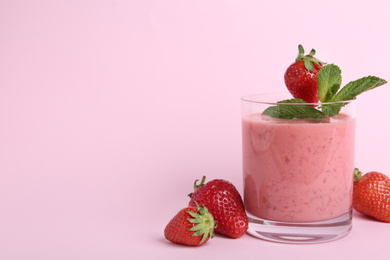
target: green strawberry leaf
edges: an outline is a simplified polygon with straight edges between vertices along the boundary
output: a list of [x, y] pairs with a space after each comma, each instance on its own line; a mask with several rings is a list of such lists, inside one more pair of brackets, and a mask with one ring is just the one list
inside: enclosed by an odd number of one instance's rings
[[[282, 119], [289, 119], [296, 118], [300, 119], [313, 118], [324, 118], [327, 116], [322, 112], [314, 107], [310, 107], [306, 105], [299, 105], [300, 103], [305, 104], [307, 103], [300, 99], [290, 99], [288, 100], [278, 101], [278, 105], [269, 107], [264, 110], [262, 114], [275, 118]], [[288, 103], [295, 103], [298, 105], [282, 105]]]
[[309, 59], [304, 59], [304, 63], [305, 67], [308, 71], [312, 71], [314, 70], [314, 66], [311, 60]]
[[369, 76], [350, 82], [341, 89], [331, 100], [332, 101], [345, 101], [355, 99], [357, 95], [367, 91], [383, 85], [387, 83], [387, 81], [383, 79], [373, 76]]
[[302, 45], [299, 45], [298, 48], [299, 53], [295, 61], [297, 62], [299, 60], [304, 57], [304, 49]]
[[329, 64], [324, 66], [323, 66], [318, 73], [317, 76], [318, 83], [319, 89], [318, 95], [321, 102], [327, 102], [331, 100], [340, 88], [342, 82], [341, 71], [339, 67], [333, 64]]

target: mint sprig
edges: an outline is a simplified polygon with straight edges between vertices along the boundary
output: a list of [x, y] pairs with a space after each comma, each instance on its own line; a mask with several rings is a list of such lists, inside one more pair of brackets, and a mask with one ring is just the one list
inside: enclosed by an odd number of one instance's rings
[[364, 92], [368, 91], [383, 85], [387, 83], [387, 81], [383, 79], [373, 76], [369, 76], [350, 82], [346, 85], [335, 95], [331, 98], [331, 101], [335, 102], [336, 101], [345, 101], [354, 99], [359, 95]]
[[[296, 118], [300, 119], [313, 118], [325, 118], [326, 114], [319, 110], [313, 107], [307, 106], [305, 101], [301, 99], [291, 99], [287, 100], [279, 101], [278, 105], [269, 107], [263, 111], [263, 115], [265, 115], [276, 118], [283, 119], [291, 119]], [[283, 104], [293, 103], [293, 105], [285, 105]], [[302, 105], [298, 104], [302, 103]]]
[[[333, 102], [348, 101], [356, 99], [356, 97], [362, 93], [383, 85], [387, 83], [386, 80], [373, 76], [369, 76], [350, 82], [346, 85], [337, 93], [341, 85], [341, 71], [337, 65], [330, 64], [325, 66], [318, 72], [317, 77], [319, 85], [319, 98], [321, 102]], [[319, 107], [326, 115], [330, 116], [334, 116], [338, 115], [342, 107], [348, 104], [348, 102], [343, 103], [334, 103], [324, 104]]]
[[[281, 119], [289, 119], [296, 118], [300, 119], [313, 118], [323, 118], [338, 115], [342, 107], [350, 103], [346, 101], [354, 100], [359, 95], [365, 92], [386, 84], [387, 81], [378, 77], [373, 76], [369, 76], [350, 82], [339, 91], [342, 82], [341, 71], [339, 67], [333, 64], [329, 64], [322, 67], [317, 76], [319, 88], [319, 99], [322, 103], [319, 107], [319, 109], [311, 106], [305, 105], [306, 102], [300, 99], [292, 99], [279, 101], [277, 105], [269, 107], [263, 111], [263, 115]], [[283, 103], [297, 103], [293, 105], [283, 105]], [[340, 103], [331, 103], [333, 102], [342, 102]]]

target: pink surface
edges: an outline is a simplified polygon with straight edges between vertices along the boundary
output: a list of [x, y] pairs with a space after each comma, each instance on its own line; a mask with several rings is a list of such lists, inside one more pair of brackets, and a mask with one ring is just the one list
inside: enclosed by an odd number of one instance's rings
[[[242, 193], [240, 97], [247, 94], [284, 90], [283, 75], [286, 68], [295, 59], [298, 43], [303, 44], [307, 51], [316, 47], [319, 59], [339, 65], [343, 71], [343, 83], [371, 74], [390, 80], [388, 61], [390, 2], [377, 0], [348, 2], [278, 1], [121, 1], [28, 1], [0, 1], [0, 259], [166, 259], [179, 256], [194, 259], [202, 253], [208, 258], [220, 259], [228, 257], [275, 259], [339, 259], [388, 259], [390, 254], [387, 248], [390, 235], [390, 226], [355, 214], [353, 231], [348, 237], [333, 243], [306, 246], [284, 245], [258, 240], [246, 235], [236, 241], [218, 236], [200, 248], [188, 248], [168, 243], [163, 237], [163, 229], [176, 212], [187, 205], [194, 180], [206, 174], [209, 179], [224, 178], [235, 184]], [[390, 125], [386, 122], [390, 90], [388, 85], [359, 97], [357, 126], [356, 165], [365, 172], [375, 170], [390, 174], [388, 155]]]

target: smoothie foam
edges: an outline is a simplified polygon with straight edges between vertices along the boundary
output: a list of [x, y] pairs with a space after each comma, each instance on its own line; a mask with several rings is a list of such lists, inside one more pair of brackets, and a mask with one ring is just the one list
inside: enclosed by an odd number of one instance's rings
[[293, 119], [289, 120], [269, 118], [260, 114], [251, 114], [244, 117], [242, 123], [243, 150], [244, 192], [245, 207], [248, 213], [257, 217], [269, 220], [284, 222], [309, 222], [326, 220], [340, 216], [351, 209], [352, 201], [354, 158], [355, 119], [342, 114], [333, 118], [321, 119]]

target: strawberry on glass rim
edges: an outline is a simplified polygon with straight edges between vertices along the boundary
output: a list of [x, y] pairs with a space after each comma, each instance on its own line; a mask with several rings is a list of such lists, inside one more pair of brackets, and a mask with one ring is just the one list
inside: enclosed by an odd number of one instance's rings
[[342, 87], [342, 81], [341, 70], [336, 64], [325, 64], [314, 57], [316, 52], [313, 48], [308, 55], [304, 55], [304, 50], [302, 45], [298, 45], [299, 53], [294, 63], [288, 67], [284, 76], [285, 81], [288, 91], [292, 94], [293, 98], [279, 101], [274, 105], [267, 108], [262, 114], [271, 117], [281, 119], [291, 119], [296, 118], [300, 119], [315, 118], [324, 118], [336, 116], [340, 113], [341, 109], [353, 100], [359, 95], [367, 91], [374, 89], [387, 83], [384, 79], [374, 76], [367, 76], [350, 82]]
[[294, 98], [302, 99], [307, 103], [319, 103], [318, 89], [319, 91], [318, 84], [317, 75], [324, 63], [315, 58], [314, 56], [316, 52], [313, 48], [308, 55], [304, 55], [304, 49], [301, 44], [298, 47], [299, 53], [294, 63], [289, 66], [286, 71], [284, 77], [285, 83], [287, 88]]

